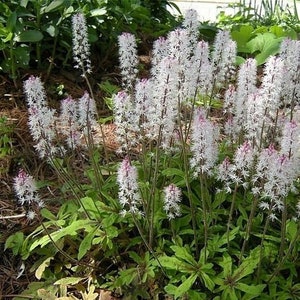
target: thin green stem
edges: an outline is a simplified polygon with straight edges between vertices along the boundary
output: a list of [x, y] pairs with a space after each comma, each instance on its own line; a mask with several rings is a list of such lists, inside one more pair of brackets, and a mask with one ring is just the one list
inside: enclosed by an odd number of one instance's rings
[[199, 249], [199, 244], [197, 230], [196, 213], [195, 206], [192, 199], [192, 192], [189, 180], [190, 176], [190, 170], [188, 158], [188, 155], [186, 147], [186, 138], [188, 137], [184, 137], [183, 132], [183, 130], [181, 122], [179, 128], [181, 141], [182, 151], [183, 162], [185, 175], [185, 184], [186, 184], [189, 203], [191, 213], [191, 217], [193, 233], [195, 245], [196, 258], [197, 257], [198, 259], [200, 254]]
[[240, 264], [242, 261], [246, 246], [249, 239], [251, 230], [254, 217], [255, 213], [259, 200], [258, 196], [257, 198], [256, 196], [252, 204], [250, 213], [249, 217], [247, 221], [246, 231], [243, 243], [241, 250], [239, 261]]
[[52, 53], [50, 58], [49, 59], [49, 67], [48, 65], [45, 81], [47, 81], [51, 73], [53, 66], [54, 64], [55, 66], [54, 59], [55, 61], [56, 46], [57, 48], [58, 35], [56, 35], [54, 39]]
[[137, 220], [134, 213], [131, 213], [131, 217], [132, 216], [136, 227], [146, 247], [157, 262], [163, 273], [166, 277], [166, 274], [164, 270], [163, 266], [162, 266], [160, 261], [153, 249], [151, 245], [151, 244], [148, 243], [143, 233], [142, 229]]
[[281, 241], [279, 251], [279, 257], [281, 260], [284, 254], [284, 250], [286, 242], [285, 243], [286, 236], [286, 232], [287, 214], [287, 203], [286, 198], [284, 198], [283, 203], [283, 209], [281, 221]]
[[272, 212], [273, 206], [273, 201], [270, 205], [266, 219], [265, 225], [264, 227], [262, 236], [260, 246], [260, 257], [257, 270], [257, 278], [260, 278], [261, 268], [262, 261], [263, 257], [264, 249], [263, 249], [265, 238], [270, 221], [270, 216]]
[[13, 36], [10, 41], [10, 61], [11, 73], [11, 77], [12, 77], [15, 88], [17, 88], [17, 83], [16, 79], [17, 79], [16, 67], [16, 63], [14, 51], [14, 45]]
[[153, 179], [151, 185], [149, 202], [150, 208], [150, 213], [149, 240], [149, 244], [151, 248], [153, 243], [154, 229], [154, 219], [155, 207], [155, 203], [156, 185], [158, 177], [159, 169], [160, 152], [159, 145], [161, 144], [162, 136], [162, 126], [160, 126], [160, 128], [157, 145], [156, 147], [155, 158], [155, 163], [154, 168]]
[[231, 204], [230, 209], [227, 225], [227, 245], [229, 249], [230, 235], [230, 230], [231, 224], [233, 213], [235, 206], [236, 198], [237, 194], [238, 184], [236, 184], [233, 192]]
[[[107, 163], [109, 162], [109, 158], [107, 150], [106, 143], [105, 134], [101, 122], [98, 122], [100, 130], [103, 146], [104, 151], [105, 159]], [[82, 67], [83, 75], [84, 78], [88, 87], [91, 98], [95, 100], [95, 99], [92, 87], [87, 75], [87, 73], [84, 68], [85, 67]]]
[[207, 251], [208, 233], [207, 213], [207, 209], [206, 196], [204, 190], [204, 182], [203, 174], [201, 174], [200, 177], [200, 181], [201, 197], [203, 217], [204, 233], [204, 259], [205, 263], [207, 259]]

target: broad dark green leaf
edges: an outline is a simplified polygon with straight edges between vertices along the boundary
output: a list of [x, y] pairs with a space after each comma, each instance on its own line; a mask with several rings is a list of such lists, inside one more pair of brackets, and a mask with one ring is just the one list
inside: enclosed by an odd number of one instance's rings
[[90, 249], [92, 245], [92, 241], [94, 237], [95, 233], [95, 230], [93, 230], [87, 234], [84, 238], [80, 244], [78, 251], [78, 260], [80, 260]]
[[43, 39], [43, 35], [40, 31], [36, 30], [29, 30], [22, 32], [22, 33], [15, 37], [15, 41], [20, 42], [25, 42], [23, 43], [30, 42], [38, 42], [42, 40]]
[[45, 7], [42, 11], [42, 13], [47, 13], [52, 12], [56, 10], [58, 10], [63, 7], [65, 6], [65, 0], [54, 0], [56, 1], [51, 1], [49, 5]]

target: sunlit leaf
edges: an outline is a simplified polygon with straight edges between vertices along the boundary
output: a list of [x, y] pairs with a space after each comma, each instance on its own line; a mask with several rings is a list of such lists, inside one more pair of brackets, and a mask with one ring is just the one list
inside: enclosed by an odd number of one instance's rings
[[85, 278], [79, 277], [64, 277], [66, 278], [62, 278], [58, 280], [53, 284], [55, 285], [74, 285], [78, 283], [84, 279]]
[[48, 257], [48, 258], [44, 260], [36, 270], [35, 273], [36, 278], [40, 280], [41, 279], [43, 274], [45, 270], [50, 264], [51, 260], [55, 258], [51, 257]]
[[38, 42], [42, 40], [43, 39], [43, 35], [40, 31], [36, 30], [26, 30], [21, 33], [14, 38], [16, 42]]

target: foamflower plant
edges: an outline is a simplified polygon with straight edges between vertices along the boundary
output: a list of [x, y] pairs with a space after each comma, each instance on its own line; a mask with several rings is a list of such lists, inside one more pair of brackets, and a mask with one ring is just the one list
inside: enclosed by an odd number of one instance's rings
[[[108, 289], [131, 299], [157, 299], [168, 296], [172, 299], [294, 299], [294, 291], [299, 290], [298, 280], [300, 235], [298, 194], [300, 169], [299, 94], [300, 46], [299, 41], [284, 40], [279, 55], [269, 57], [259, 77], [255, 59], [249, 57], [240, 67], [236, 65], [236, 45], [228, 32], [219, 30], [212, 45], [198, 39], [198, 24], [195, 11], [189, 11], [181, 27], [158, 39], [153, 43], [152, 62], [147, 78], [139, 77], [138, 42], [131, 33], [123, 33], [119, 38], [120, 69], [122, 90], [113, 96], [113, 139], [117, 146], [115, 150], [108, 153], [103, 129], [101, 139], [95, 139], [94, 134], [99, 125], [95, 100], [91, 90], [77, 100], [70, 97], [62, 101], [61, 114], [49, 107], [40, 78], [31, 77], [25, 82], [24, 87], [29, 109], [29, 125], [38, 155], [49, 162], [63, 183], [57, 215], [53, 214], [45, 199], [45, 207], [41, 211], [41, 225], [19, 243], [24, 246], [20, 249], [10, 241], [5, 244], [26, 259], [29, 255], [42, 256], [35, 265], [39, 279], [49, 282], [54, 278], [64, 278], [65, 283], [91, 282], [98, 288]], [[85, 24], [79, 14], [73, 17], [74, 43], [74, 56], [76, 67], [80, 66], [88, 84], [89, 54], [84, 36]], [[36, 190], [26, 191], [33, 179], [21, 172], [16, 179], [16, 194], [22, 206], [28, 197], [34, 199]], [[21, 180], [26, 179], [29, 183], [24, 185]]]

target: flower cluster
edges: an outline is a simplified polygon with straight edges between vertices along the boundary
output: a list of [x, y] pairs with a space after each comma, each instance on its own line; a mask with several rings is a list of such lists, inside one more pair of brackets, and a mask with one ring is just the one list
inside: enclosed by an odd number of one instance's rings
[[232, 191], [232, 185], [237, 186], [242, 186], [246, 189], [248, 187], [251, 177], [256, 156], [255, 151], [252, 146], [250, 142], [246, 140], [242, 145], [238, 147], [234, 154], [233, 161], [231, 161], [227, 156], [224, 160], [218, 167], [217, 178], [222, 181], [225, 185], [225, 189], [228, 193]]
[[23, 206], [28, 209], [27, 214], [27, 218], [30, 220], [34, 219], [36, 213], [35, 212], [37, 208], [39, 209], [43, 207], [44, 205], [43, 201], [40, 198], [37, 192], [37, 189], [36, 184], [33, 178], [33, 177], [28, 174], [22, 169], [21, 169], [18, 174], [14, 179], [14, 189], [18, 199], [19, 204]]
[[124, 209], [123, 213], [129, 212], [135, 214], [139, 214], [140, 212], [139, 207], [141, 203], [141, 197], [139, 191], [138, 180], [137, 175], [137, 171], [136, 167], [132, 165], [129, 158], [125, 157], [120, 166], [118, 171], [117, 180], [119, 187], [119, 201], [121, 205]]
[[114, 122], [116, 126], [116, 134], [117, 140], [120, 146], [118, 150], [120, 153], [127, 152], [131, 149], [135, 147], [137, 143], [137, 136], [136, 138], [138, 124], [137, 115], [135, 110], [135, 106], [132, 99], [128, 93], [124, 91], [120, 91], [120, 92], [113, 96], [114, 108]]
[[173, 184], [170, 184], [170, 185], [164, 188], [164, 210], [166, 213], [169, 219], [173, 219], [181, 215], [179, 203], [181, 202], [181, 191], [178, 187]]
[[213, 49], [212, 56], [212, 64], [215, 83], [218, 87], [219, 86], [231, 78], [233, 74], [236, 57], [237, 46], [235, 42], [231, 39], [229, 31], [219, 31], [216, 36]]
[[90, 73], [91, 71], [90, 50], [90, 46], [88, 40], [88, 34], [86, 22], [85, 17], [82, 13], [78, 13], [72, 16], [72, 22], [73, 44], [73, 56], [75, 63], [75, 68], [79, 69], [84, 73], [81, 75], [85, 76], [86, 73]]
[[138, 68], [137, 69], [138, 63], [137, 46], [135, 36], [129, 33], [124, 33], [118, 37], [119, 47], [119, 56], [120, 66], [124, 89], [127, 90], [132, 91], [137, 78]]
[[290, 105], [294, 106], [299, 103], [300, 97], [300, 75], [299, 77], [300, 69], [300, 40], [292, 40], [288, 38], [281, 43], [280, 56], [283, 61], [283, 71], [285, 76], [282, 77], [282, 88], [281, 95], [283, 98], [283, 105]]
[[206, 110], [198, 109], [195, 114], [192, 126], [191, 144], [191, 148], [192, 156], [190, 163], [191, 166], [194, 171], [194, 175], [197, 176], [200, 174], [211, 174], [213, 168], [216, 162], [218, 154], [218, 149], [217, 142], [219, 131], [217, 127], [209, 120], [206, 117]]
[[78, 109], [77, 102], [70, 96], [65, 99], [61, 101], [61, 112], [60, 116], [61, 126], [61, 133], [66, 137], [66, 141], [68, 146], [70, 149], [74, 149], [81, 144], [80, 138], [81, 134], [80, 130], [80, 126], [78, 122]]
[[298, 175], [299, 171], [295, 169], [290, 159], [285, 155], [276, 150], [272, 144], [269, 147], [261, 151], [256, 166], [256, 172], [253, 180], [256, 184], [256, 187], [252, 190], [254, 194], [261, 196], [262, 200], [260, 203], [260, 208], [272, 211], [271, 218], [275, 220], [275, 213], [283, 211], [283, 200], [294, 187], [293, 183]]
[[228, 114], [231, 120], [230, 126], [228, 126], [227, 132], [234, 137], [238, 136], [245, 131], [245, 124], [247, 124], [248, 113], [247, 112], [247, 107], [249, 107], [250, 96], [255, 94], [257, 90], [256, 84], [256, 80], [257, 68], [255, 59], [249, 58], [242, 64], [238, 72], [237, 76], [238, 76], [237, 80], [238, 82], [237, 87], [230, 85], [228, 89], [225, 93], [225, 100], [224, 107], [226, 114]]
[[49, 108], [47, 104], [44, 88], [41, 81], [39, 77], [32, 76], [24, 82], [24, 91], [26, 96], [26, 100], [28, 105], [29, 119], [29, 126], [31, 134], [35, 143], [35, 148], [39, 154], [41, 158], [50, 158], [54, 155], [60, 153], [64, 150], [56, 146], [55, 142], [56, 136], [56, 132], [55, 130], [57, 119], [55, 115], [55, 110]]

